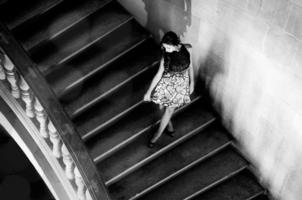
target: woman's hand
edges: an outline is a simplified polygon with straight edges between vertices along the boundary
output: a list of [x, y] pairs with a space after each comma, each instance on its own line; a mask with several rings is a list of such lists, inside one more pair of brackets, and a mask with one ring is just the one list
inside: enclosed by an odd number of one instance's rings
[[145, 93], [144, 98], [143, 100], [146, 101], [151, 101], [151, 96], [150, 98], [151, 95], [149, 91]]

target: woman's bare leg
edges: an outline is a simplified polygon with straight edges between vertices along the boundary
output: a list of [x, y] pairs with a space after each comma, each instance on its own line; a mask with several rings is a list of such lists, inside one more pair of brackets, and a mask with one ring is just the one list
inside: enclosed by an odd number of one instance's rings
[[171, 132], [175, 131], [174, 130], [173, 123], [172, 125], [171, 118], [167, 126], [167, 130]]
[[[173, 125], [171, 121], [171, 119], [170, 119], [168, 124], [167, 127], [168, 131], [172, 132], [173, 131], [174, 131]], [[159, 105], [159, 107], [160, 111], [164, 114], [165, 107], [163, 105]]]
[[151, 140], [151, 143], [154, 143], [159, 139], [167, 125], [169, 124], [171, 117], [172, 116], [175, 109], [173, 108], [167, 107], [161, 120], [160, 125], [158, 130]]

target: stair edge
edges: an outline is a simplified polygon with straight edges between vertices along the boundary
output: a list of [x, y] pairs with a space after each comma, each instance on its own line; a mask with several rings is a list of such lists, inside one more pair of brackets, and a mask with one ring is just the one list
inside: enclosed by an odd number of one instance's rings
[[151, 64], [144, 67], [144, 68], [133, 75], [124, 80], [105, 92], [101, 94], [97, 97], [84, 104], [77, 109], [73, 110], [75, 111], [71, 113], [71, 119], [74, 119], [80, 115], [88, 109], [92, 107], [99, 102], [100, 102], [105, 98], [111, 95], [115, 92], [116, 92], [122, 87], [126, 84], [131, 82], [131, 81], [151, 68], [152, 68], [160, 61], [156, 61]]
[[105, 67], [109, 65], [127, 53], [142, 43], [148, 39], [145, 36], [143, 39], [138, 42], [134, 44], [129, 48], [123, 51], [123, 52], [116, 55], [112, 58], [107, 61], [101, 65], [97, 66], [96, 68], [92, 70], [88, 73], [84, 75], [80, 78], [70, 84], [62, 90], [56, 93], [59, 99], [63, 97], [63, 95], [78, 85], [83, 83], [84, 81], [88, 79], [96, 73], [100, 71]]
[[180, 144], [197, 134], [199, 132], [207, 127], [213, 123], [213, 122], [217, 119], [213, 117], [213, 118], [199, 126], [193, 130], [189, 132], [185, 135], [179, 138], [168, 145], [162, 148], [156, 152], [140, 161], [128, 168], [114, 177], [107, 181], [106, 181], [105, 185], [108, 186], [109, 186], [116, 182], [120, 180], [124, 177], [135, 171], [139, 168], [145, 165], [161, 155]]
[[[31, 20], [47, 12], [53, 8], [57, 6], [63, 2], [65, 0], [56, 0], [48, 6], [42, 9], [40, 8], [38, 12], [32, 14], [18, 22], [13, 23], [11, 24], [7, 24], [7, 26], [10, 30], [14, 31], [13, 30], [17, 28], [24, 23], [29, 20]], [[44, 7], [43, 5], [42, 7]]]
[[204, 155], [180, 169], [159, 181], [143, 190], [139, 193], [138, 193], [134, 196], [128, 199], [131, 200], [135, 200], [143, 196], [162, 185], [167, 182], [168, 182], [178, 176], [197, 165], [203, 162], [209, 158], [217, 154], [222, 151], [229, 146], [230, 146], [231, 141], [229, 141], [224, 144], [216, 148], [210, 152]]
[[[94, 10], [83, 16], [77, 20], [73, 22], [59, 31], [50, 36], [50, 37], [43, 39], [35, 44], [27, 47], [25, 49], [30, 52], [31, 51], [35, 48], [41, 45], [58, 37], [66, 31], [68, 31], [70, 28], [79, 23], [91, 15], [111, 2], [113, 1], [111, 0], [106, 0], [106, 1]], [[61, 0], [63, 1], [65, 0]], [[44, 12], [43, 14], [45, 14]]]
[[[143, 134], [154, 126], [154, 124], [157, 124], [161, 121], [159, 120], [154, 123], [144, 128], [122, 142], [116, 145], [112, 148], [101, 154], [93, 159], [96, 163], [96, 164], [104, 160], [115, 153], [116, 152], [117, 152], [129, 144], [133, 141], [135, 141], [139, 136]], [[182, 112], [191, 104], [188, 104], [175, 111], [174, 115], [172, 116], [175, 116]], [[195, 97], [197, 98], [193, 99], [191, 103], [193, 103], [202, 97]]]
[[235, 176], [241, 172], [247, 169], [247, 166], [243, 166], [229, 174], [216, 181], [209, 185], [201, 189], [185, 198], [182, 200], [190, 200], [201, 194], [210, 190], [223, 183], [229, 179]]

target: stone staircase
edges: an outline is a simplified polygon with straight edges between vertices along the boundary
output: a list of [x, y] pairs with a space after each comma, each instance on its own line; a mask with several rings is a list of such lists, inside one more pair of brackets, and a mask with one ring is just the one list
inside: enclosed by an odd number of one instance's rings
[[33, 61], [37, 63], [40, 71], [44, 76], [64, 109], [74, 124], [105, 182], [112, 200], [138, 199], [143, 200], [153, 199], [164, 200], [198, 199], [207, 200], [263, 200], [268, 199], [265, 189], [260, 185], [250, 169], [250, 165], [238, 151], [231, 136], [222, 126], [211, 108], [210, 104], [202, 94], [202, 89], [197, 88], [190, 104], [178, 109], [172, 120], [176, 130], [176, 135], [172, 138], [164, 134], [155, 148], [150, 149], [146, 146], [156, 129], [161, 115], [156, 105], [142, 101], [145, 92], [158, 68], [160, 56], [159, 47], [148, 32], [136, 22], [132, 15], [127, 12], [117, 1], [108, 0], [29, 0], [21, 6], [16, 7], [17, 0], [5, 0], [0, 6], [1, 19], [6, 23], [15, 37], [23, 46]]

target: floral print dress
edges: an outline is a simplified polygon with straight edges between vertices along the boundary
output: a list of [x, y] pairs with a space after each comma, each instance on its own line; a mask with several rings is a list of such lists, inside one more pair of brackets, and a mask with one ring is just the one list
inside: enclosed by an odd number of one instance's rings
[[189, 53], [186, 48], [182, 45], [179, 52], [166, 53], [164, 56], [164, 65], [165, 69], [161, 78], [155, 87], [151, 94], [151, 99], [154, 103], [163, 105], [164, 106], [177, 108], [189, 103], [191, 101], [190, 96], [189, 81], [189, 71], [190, 57]]

